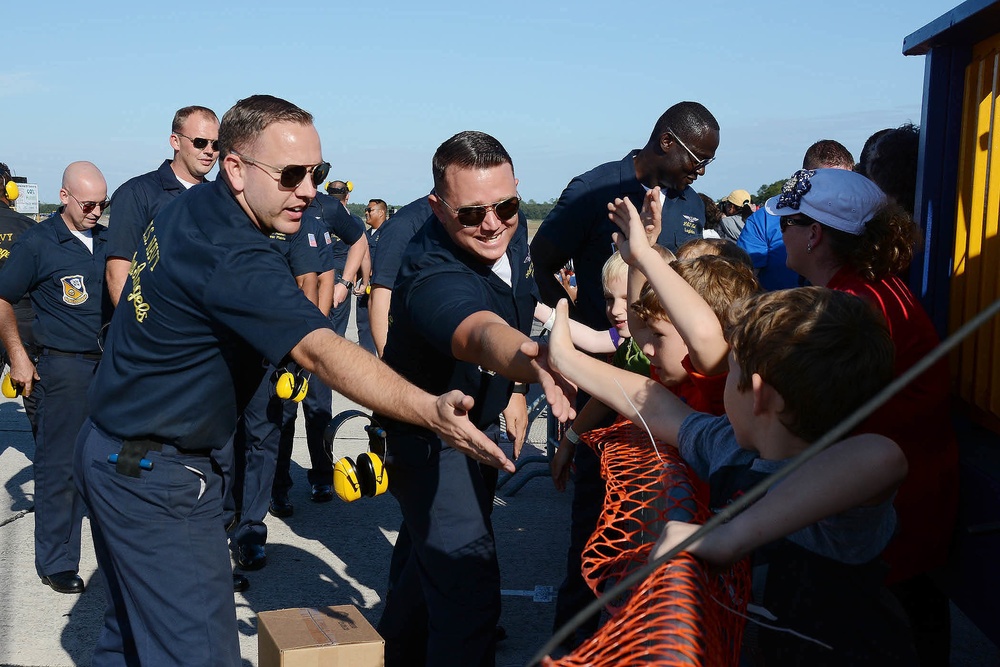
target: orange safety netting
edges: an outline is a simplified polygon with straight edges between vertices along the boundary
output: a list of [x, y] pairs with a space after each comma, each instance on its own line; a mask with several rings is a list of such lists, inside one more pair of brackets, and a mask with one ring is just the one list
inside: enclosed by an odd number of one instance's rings
[[[725, 666], [737, 664], [750, 583], [749, 570], [746, 560], [720, 574], [712, 574], [694, 557], [684, 553], [659, 567], [636, 588], [606, 604], [606, 609], [611, 615], [598, 632], [569, 655], [557, 660], [546, 659], [544, 664], [554, 666], [603, 666], [640, 664]], [[607, 483], [604, 511], [583, 554], [583, 577], [598, 595], [646, 563], [653, 546], [667, 520], [677, 520], [702, 523], [709, 518], [703, 487], [674, 448], [657, 442], [659, 456], [652, 447], [644, 429], [622, 419], [613, 426], [589, 432], [584, 439], [601, 453], [602, 473]]]

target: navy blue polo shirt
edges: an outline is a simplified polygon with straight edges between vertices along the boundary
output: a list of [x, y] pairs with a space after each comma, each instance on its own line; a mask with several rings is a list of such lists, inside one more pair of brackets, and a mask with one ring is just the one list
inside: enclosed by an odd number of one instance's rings
[[408, 245], [418, 230], [435, 217], [426, 196], [423, 196], [401, 208], [380, 227], [379, 241], [375, 253], [372, 257], [372, 276], [369, 283], [391, 289], [394, 285]]
[[105, 296], [104, 271], [107, 243], [101, 227], [93, 228], [93, 253], [70, 231], [61, 215], [54, 215], [24, 232], [11, 250], [11, 255], [0, 271], [0, 297], [13, 304], [28, 293], [35, 313], [33, 328], [35, 343], [39, 346], [74, 353], [101, 353], [98, 337], [101, 327], [111, 315], [110, 302]]
[[[36, 226], [35, 220], [17, 212], [5, 205], [0, 204], [0, 267], [2, 267], [10, 255], [11, 249], [22, 233]], [[27, 345], [33, 345], [32, 323], [34, 316], [29, 297], [24, 297], [12, 306], [17, 320], [19, 333], [23, 343]]]
[[[605, 163], [573, 179], [562, 193], [556, 205], [537, 230], [535, 238], [542, 238], [559, 251], [558, 256], [547, 257], [547, 266], [537, 265], [538, 270], [555, 273], [572, 257], [578, 288], [576, 307], [578, 318], [590, 327], [601, 329], [608, 327], [601, 277], [603, 265], [614, 252], [612, 234], [619, 229], [608, 217], [607, 205], [616, 198], [629, 198], [640, 211], [646, 191], [636, 176], [634, 159], [639, 151], [635, 149], [620, 161]], [[658, 240], [659, 244], [674, 251], [686, 241], [702, 236], [705, 215], [703, 202], [693, 188], [687, 186], [682, 192], [667, 190], [662, 211], [662, 228]], [[543, 300], [552, 305], [566, 294], [562, 291], [548, 293], [553, 282], [540, 282]], [[542, 252], [536, 252], [536, 261], [542, 257]]]
[[336, 236], [332, 250], [334, 267], [339, 272], [343, 272], [350, 247], [364, 235], [365, 228], [363, 223], [351, 215], [339, 200], [327, 194], [317, 192], [316, 197], [304, 213], [304, 217], [312, 217], [321, 221], [332, 235]]
[[[507, 404], [513, 385], [511, 381], [475, 364], [456, 360], [452, 354], [452, 337], [459, 324], [475, 312], [486, 311], [496, 313], [508, 324], [526, 335], [530, 333], [537, 294], [527, 243], [527, 224], [519, 224], [506, 253], [511, 265], [512, 285], [508, 285], [491, 271], [491, 267], [460, 248], [453, 242], [437, 219], [421, 229], [408, 245], [392, 297], [384, 361], [411, 382], [432, 394], [439, 394], [457, 388], [475, 399], [475, 406], [469, 415], [472, 422], [482, 429], [495, 422]], [[430, 432], [405, 424], [390, 421], [389, 430], [397, 432]]]
[[321, 259], [319, 246], [321, 239], [317, 237], [316, 222], [303, 216], [299, 232], [292, 234], [286, 234], [279, 232], [272, 232], [269, 237], [276, 248], [286, 260], [292, 275], [297, 277], [311, 273], [322, 273], [323, 265]]
[[222, 178], [194, 189], [161, 211], [156, 220], [148, 225], [108, 333], [105, 354], [90, 390], [91, 416], [96, 425], [117, 438], [157, 438], [187, 449], [221, 448], [235, 429], [238, 413], [262, 377], [261, 356], [279, 367], [292, 348], [313, 330], [330, 327], [329, 321], [298, 289], [287, 262], [267, 237], [246, 216]]
[[336, 269], [333, 252], [334, 239], [322, 221], [312, 217], [304, 217], [302, 221], [302, 229], [300, 233], [306, 236], [309, 247], [318, 250], [318, 266], [317, 273], [322, 274]]
[[137, 176], [127, 181], [118, 188], [113, 195], [109, 216], [109, 239], [107, 256], [127, 259], [131, 260], [140, 243], [140, 239], [146, 226], [156, 215], [163, 206], [186, 191], [171, 168], [171, 160], [165, 160], [157, 170]]

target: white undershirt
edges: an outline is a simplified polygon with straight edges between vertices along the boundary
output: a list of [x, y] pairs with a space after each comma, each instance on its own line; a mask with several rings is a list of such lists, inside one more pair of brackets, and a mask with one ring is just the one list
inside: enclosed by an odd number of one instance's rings
[[189, 189], [193, 187], [197, 183], [191, 183], [184, 180], [180, 178], [175, 175], [175, 177], [178, 181], [185, 189]]
[[93, 236], [91, 228], [83, 231], [71, 230], [69, 231], [82, 242], [93, 255]]
[[505, 253], [501, 258], [497, 260], [492, 267], [492, 272], [505, 282], [508, 286], [512, 286], [512, 271], [509, 259]]

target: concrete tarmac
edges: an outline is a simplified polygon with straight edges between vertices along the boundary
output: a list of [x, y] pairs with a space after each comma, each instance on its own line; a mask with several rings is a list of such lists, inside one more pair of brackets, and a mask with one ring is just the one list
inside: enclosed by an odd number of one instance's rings
[[[310, 501], [306, 473], [309, 463], [301, 411], [297, 421], [292, 467], [294, 516], [282, 520], [268, 516], [267, 565], [262, 570], [244, 573], [252, 584], [246, 592], [235, 596], [244, 666], [257, 666], [257, 613], [266, 610], [348, 604], [356, 605], [374, 626], [381, 615], [391, 552], [401, 520], [397, 502], [388, 494], [347, 504], [339, 499], [319, 504]], [[89, 665], [107, 600], [97, 571], [88, 520], [84, 519], [80, 574], [88, 586], [84, 595], [61, 595], [40, 582], [33, 564], [33, 440], [20, 400], [0, 398], [0, 572], [0, 665], [23, 667]], [[571, 493], [556, 493], [543, 463], [526, 464], [497, 495], [493, 517], [502, 572], [503, 608], [501, 622], [509, 636], [497, 646], [497, 665], [524, 665], [549, 637], [554, 613], [554, 591], [563, 576]], [[356, 457], [368, 446], [360, 418], [347, 422], [337, 440], [335, 455]], [[522, 457], [545, 454], [545, 416], [535, 422]], [[545, 471], [546, 475], [530, 481], [512, 497], [504, 493], [533, 471]], [[334, 393], [333, 412], [360, 407]], [[174, 566], [185, 567], [185, 554], [163, 554]], [[348, 337], [356, 338], [352, 324]]]
[[[265, 610], [347, 604], [356, 605], [374, 626], [381, 615], [391, 550], [401, 521], [398, 506], [389, 494], [348, 504], [337, 499], [323, 504], [311, 503], [306, 473], [309, 463], [302, 416], [298, 417], [292, 468], [294, 516], [282, 520], [268, 516], [267, 567], [246, 574], [252, 586], [235, 597], [244, 666], [257, 666], [257, 613]], [[83, 595], [62, 595], [41, 584], [33, 566], [33, 440], [19, 399], [0, 398], [0, 572], [0, 664], [21, 667], [89, 665], [107, 601], [96, 566], [87, 518], [83, 527], [83, 551], [80, 572], [88, 588]], [[554, 593], [563, 576], [571, 494], [555, 492], [544, 463], [528, 463], [498, 492], [493, 515], [502, 575], [503, 603], [501, 622], [509, 636], [497, 646], [497, 666], [523, 666], [550, 637], [554, 608]], [[998, 650], [956, 611], [953, 665], [1000, 665]], [[367, 447], [360, 419], [348, 422], [336, 444], [335, 456], [356, 456]], [[545, 455], [545, 416], [534, 421], [522, 458]], [[333, 413], [357, 406], [335, 393]], [[185, 567], [184, 554], [163, 554], [175, 567]], [[512, 497], [510, 489], [536, 472], [545, 473], [529, 481]], [[348, 336], [356, 339], [352, 323]]]

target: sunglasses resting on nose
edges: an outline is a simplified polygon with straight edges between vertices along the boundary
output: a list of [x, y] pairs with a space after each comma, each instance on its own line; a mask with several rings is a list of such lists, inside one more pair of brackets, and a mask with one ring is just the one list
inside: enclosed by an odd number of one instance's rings
[[296, 188], [305, 178], [307, 174], [312, 173], [312, 181], [315, 186], [319, 186], [328, 176], [331, 166], [328, 162], [321, 162], [315, 165], [290, 165], [280, 168], [261, 162], [232, 150], [230, 152], [250, 164], [270, 174], [279, 174], [278, 181], [282, 187], [290, 189]]
[[102, 201], [98, 202], [94, 201], [81, 201], [78, 199], [67, 190], [66, 193], [80, 205], [85, 214], [89, 214], [96, 208], [100, 208], [102, 211], [106, 209], [110, 206], [110, 200], [106, 198]]
[[212, 151], [215, 152], [219, 151], [220, 143], [218, 139], [214, 140], [210, 140], [206, 138], [199, 137], [195, 138], [188, 137], [188, 136], [178, 132], [173, 133], [189, 140], [196, 149], [201, 150], [205, 149], [210, 142], [212, 145]]
[[461, 225], [467, 227], [473, 227], [481, 224], [489, 211], [493, 210], [498, 218], [505, 221], [513, 217], [518, 213], [520, 200], [517, 195], [493, 204], [484, 205], [464, 206], [457, 209], [453, 207], [438, 194], [438, 199], [457, 215], [458, 220]]

